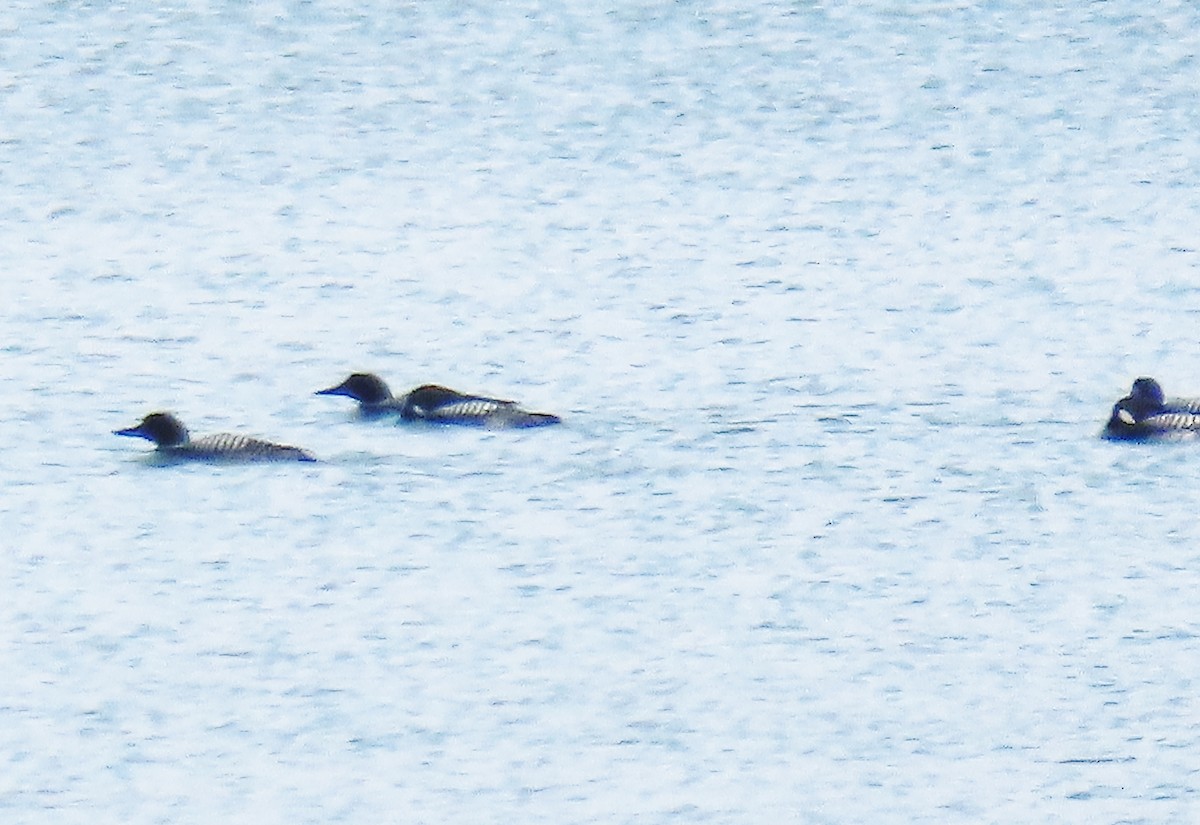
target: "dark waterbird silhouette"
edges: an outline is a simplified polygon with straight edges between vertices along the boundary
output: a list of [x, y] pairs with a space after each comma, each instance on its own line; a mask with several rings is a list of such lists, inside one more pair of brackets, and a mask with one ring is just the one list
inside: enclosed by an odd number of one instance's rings
[[338, 385], [318, 391], [318, 395], [344, 396], [358, 401], [361, 414], [368, 417], [393, 415], [405, 421], [476, 426], [492, 428], [524, 428], [559, 424], [562, 420], [556, 415], [525, 410], [512, 401], [462, 393], [439, 385], [422, 385], [400, 396], [394, 396], [385, 382], [376, 375], [368, 373], [354, 373]]
[[154, 443], [158, 454], [171, 458], [212, 461], [247, 462], [280, 461], [316, 461], [314, 457], [303, 449], [246, 436], [222, 433], [192, 439], [183, 423], [170, 413], [157, 412], [146, 416], [135, 426], [114, 431], [115, 435], [144, 438]]
[[1102, 435], [1107, 439], [1132, 441], [1167, 440], [1194, 437], [1200, 435], [1200, 399], [1166, 398], [1159, 383], [1152, 378], [1142, 377], [1135, 380], [1129, 394], [1116, 402]]

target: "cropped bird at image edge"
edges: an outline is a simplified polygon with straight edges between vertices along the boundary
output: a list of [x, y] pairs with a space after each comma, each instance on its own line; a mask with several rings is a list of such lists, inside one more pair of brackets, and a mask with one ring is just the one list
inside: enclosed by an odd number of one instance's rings
[[1102, 434], [1105, 439], [1128, 441], [1179, 440], [1200, 436], [1200, 399], [1178, 398], [1166, 398], [1159, 383], [1154, 378], [1142, 377], [1135, 380], [1129, 394], [1116, 402]]

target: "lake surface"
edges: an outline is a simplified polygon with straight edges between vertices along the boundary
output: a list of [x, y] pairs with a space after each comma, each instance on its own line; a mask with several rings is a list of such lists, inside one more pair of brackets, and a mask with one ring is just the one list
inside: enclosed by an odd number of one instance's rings
[[[0, 11], [0, 248], [4, 248], [0, 505], [0, 819], [13, 823], [1195, 822], [1200, 778], [1198, 444], [1124, 445], [1096, 438], [1112, 404], [1139, 374], [1158, 377], [1170, 395], [1200, 395], [1197, 217], [1200, 213], [1200, 10], [1191, 4], [703, 3], [202, 3], [153, 7], [21, 2]], [[432, 381], [562, 414], [563, 427], [529, 431], [439, 429], [357, 421], [347, 400], [312, 395], [357, 370], [377, 371], [398, 391]], [[110, 435], [156, 409], [173, 409], [196, 433], [241, 432], [306, 446], [323, 460], [315, 465], [158, 465], [145, 444]]]

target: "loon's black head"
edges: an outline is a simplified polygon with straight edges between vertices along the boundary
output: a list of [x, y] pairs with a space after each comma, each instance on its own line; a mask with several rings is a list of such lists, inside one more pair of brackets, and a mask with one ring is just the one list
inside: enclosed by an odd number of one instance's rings
[[335, 395], [349, 397], [367, 405], [380, 404], [391, 399], [392, 395], [387, 384], [376, 375], [368, 373], [354, 373], [339, 385], [326, 389], [318, 391], [317, 395]]
[[1127, 425], [1140, 422], [1163, 411], [1165, 404], [1164, 394], [1158, 382], [1151, 378], [1142, 377], [1135, 380], [1129, 395], [1119, 400], [1114, 408], [1112, 422], [1119, 421]]
[[145, 438], [153, 442], [159, 447], [176, 447], [187, 443], [189, 439], [188, 431], [180, 421], [169, 413], [154, 413], [147, 415], [137, 426], [114, 431], [116, 435]]
[[1141, 377], [1134, 381], [1130, 395], [1128, 399], [1130, 403], [1158, 410], [1164, 406], [1165, 398], [1161, 387], [1154, 378]]

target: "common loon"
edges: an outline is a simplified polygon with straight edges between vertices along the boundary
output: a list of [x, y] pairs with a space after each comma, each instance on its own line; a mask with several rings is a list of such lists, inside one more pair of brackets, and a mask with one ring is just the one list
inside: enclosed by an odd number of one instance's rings
[[300, 448], [278, 444], [246, 436], [229, 434], [218, 434], [191, 439], [185, 426], [173, 414], [160, 412], [147, 415], [137, 426], [113, 431], [116, 435], [145, 438], [155, 443], [159, 454], [173, 458], [214, 461], [249, 462], [276, 461], [316, 461], [313, 456]]
[[402, 420], [447, 424], [473, 425], [494, 428], [524, 428], [558, 424], [562, 420], [556, 415], [526, 411], [511, 401], [464, 394], [440, 385], [422, 385], [401, 396], [394, 396], [385, 382], [376, 375], [368, 373], [354, 373], [339, 385], [318, 391], [318, 395], [346, 396], [358, 401], [361, 414], [368, 417], [396, 415]]
[[1151, 378], [1142, 377], [1135, 380], [1129, 395], [1117, 401], [1103, 433], [1105, 438], [1119, 440], [1157, 440], [1196, 436], [1200, 434], [1200, 399], [1166, 399], [1158, 382]]

